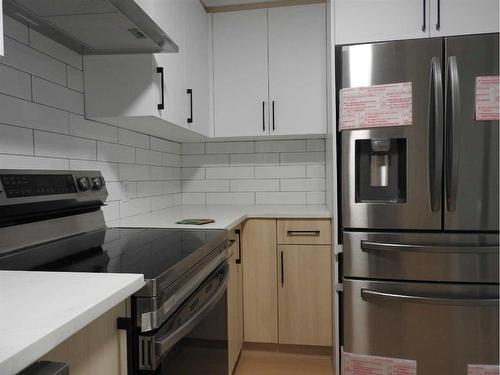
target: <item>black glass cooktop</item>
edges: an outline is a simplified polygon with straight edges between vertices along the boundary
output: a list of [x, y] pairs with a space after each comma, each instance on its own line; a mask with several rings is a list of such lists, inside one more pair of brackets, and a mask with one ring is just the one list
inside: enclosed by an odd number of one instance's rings
[[189, 259], [194, 263], [199, 261], [212, 250], [225, 241], [226, 235], [224, 230], [188, 230], [166, 229], [135, 229], [114, 228], [105, 230], [87, 233], [26, 249], [0, 257], [0, 270], [26, 270], [49, 271], [84, 272], [135, 273], [144, 274], [145, 279], [155, 279], [180, 263]]

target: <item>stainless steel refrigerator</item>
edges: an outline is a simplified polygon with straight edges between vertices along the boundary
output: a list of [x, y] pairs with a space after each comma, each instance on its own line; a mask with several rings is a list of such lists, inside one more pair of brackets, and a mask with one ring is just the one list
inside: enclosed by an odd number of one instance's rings
[[363, 128], [340, 130], [339, 155], [342, 173], [340, 187], [342, 242], [342, 330], [341, 339], [344, 373], [353, 374], [372, 363], [398, 363], [421, 375], [467, 375], [483, 369], [492, 369], [499, 364], [499, 122], [493, 117], [483, 121], [477, 109], [478, 78], [499, 76], [499, 34], [479, 35], [379, 43], [336, 47], [337, 90], [350, 88], [411, 82], [411, 125]]

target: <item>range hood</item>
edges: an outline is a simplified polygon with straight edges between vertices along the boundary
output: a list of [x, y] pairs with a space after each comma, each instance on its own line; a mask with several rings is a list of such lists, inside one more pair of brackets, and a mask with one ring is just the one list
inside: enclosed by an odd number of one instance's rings
[[78, 53], [87, 54], [147, 53], [178, 52], [178, 46], [166, 34], [144, 11], [135, 1], [131, 0], [4, 0], [4, 13], [20, 22], [28, 25], [35, 30], [55, 40]]

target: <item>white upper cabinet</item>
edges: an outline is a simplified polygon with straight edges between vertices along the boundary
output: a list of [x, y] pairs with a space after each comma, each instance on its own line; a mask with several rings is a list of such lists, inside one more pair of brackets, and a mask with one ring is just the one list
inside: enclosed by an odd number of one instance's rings
[[296, 6], [222, 13], [213, 14], [214, 123], [215, 137], [234, 137], [280, 135], [326, 134], [326, 11], [324, 3], [310, 5]]
[[428, 37], [430, 28], [429, 21], [429, 0], [334, 0], [335, 33], [335, 44], [349, 44], [392, 40], [420, 38]]
[[4, 42], [3, 25], [3, 16], [2, 5], [2, 1], [0, 1], [0, 56], [3, 56], [4, 54]]
[[326, 133], [326, 42], [326, 8], [325, 4], [269, 8], [269, 89], [270, 111], [270, 128], [271, 134], [284, 135], [312, 134]]
[[430, 29], [431, 36], [443, 36], [486, 33], [499, 32], [499, 0], [431, 0], [430, 11], [430, 18], [431, 22]]
[[214, 104], [214, 113], [215, 137], [250, 136], [269, 135], [268, 89], [267, 8], [248, 11], [220, 13], [213, 14]]

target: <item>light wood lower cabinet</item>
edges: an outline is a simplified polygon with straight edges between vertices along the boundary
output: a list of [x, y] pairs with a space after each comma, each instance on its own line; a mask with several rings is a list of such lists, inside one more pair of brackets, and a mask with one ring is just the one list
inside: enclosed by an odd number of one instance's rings
[[229, 375], [233, 373], [234, 369], [239, 357], [243, 344], [243, 278], [240, 254], [240, 248], [239, 229], [230, 233], [230, 239], [234, 241], [231, 247], [232, 256], [229, 259], [228, 301], [228, 341]]
[[278, 315], [277, 282], [276, 235], [276, 220], [260, 219], [253, 219], [245, 222], [242, 227], [242, 246], [244, 321], [244, 342], [273, 343], [278, 343]]
[[127, 349], [125, 332], [117, 330], [117, 318], [127, 316], [126, 302], [124, 301], [113, 308], [79, 331], [56, 347], [41, 359], [46, 360], [70, 363], [70, 375], [127, 375], [127, 361], [126, 357]]
[[331, 245], [278, 245], [277, 252], [279, 260], [279, 272], [280, 280], [278, 288], [279, 312], [279, 344], [285, 344], [325, 346], [332, 346], [332, 289], [331, 266]]

